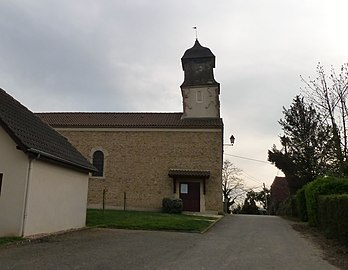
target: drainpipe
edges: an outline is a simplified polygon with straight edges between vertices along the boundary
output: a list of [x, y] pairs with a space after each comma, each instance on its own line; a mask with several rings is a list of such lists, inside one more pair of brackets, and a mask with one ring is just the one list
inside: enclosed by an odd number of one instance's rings
[[25, 195], [23, 209], [22, 217], [21, 228], [20, 236], [23, 237], [27, 219], [28, 205], [29, 189], [30, 185], [30, 181], [32, 168], [32, 164], [33, 160], [36, 160], [40, 158], [40, 154], [36, 154], [38, 155], [34, 157], [30, 157], [28, 154], [29, 163], [27, 175], [25, 185]]

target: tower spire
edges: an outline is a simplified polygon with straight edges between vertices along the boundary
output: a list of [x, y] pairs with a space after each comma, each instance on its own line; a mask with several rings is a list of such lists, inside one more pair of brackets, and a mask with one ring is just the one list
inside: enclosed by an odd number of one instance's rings
[[195, 35], [197, 41], [198, 39], [198, 33], [197, 26], [194, 26], [193, 28], [195, 31]]

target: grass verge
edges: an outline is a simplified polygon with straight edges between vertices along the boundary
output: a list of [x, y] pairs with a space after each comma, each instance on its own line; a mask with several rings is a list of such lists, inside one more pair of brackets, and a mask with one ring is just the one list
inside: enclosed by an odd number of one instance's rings
[[87, 209], [87, 226], [92, 226], [107, 228], [132, 229], [139, 230], [159, 230], [172, 231], [195, 232], [202, 232], [218, 218], [212, 217], [177, 214], [168, 214], [156, 212], [125, 211], [109, 210], [104, 211], [95, 209]]
[[20, 241], [24, 239], [21, 237], [0, 237], [0, 246], [3, 245], [13, 242]]

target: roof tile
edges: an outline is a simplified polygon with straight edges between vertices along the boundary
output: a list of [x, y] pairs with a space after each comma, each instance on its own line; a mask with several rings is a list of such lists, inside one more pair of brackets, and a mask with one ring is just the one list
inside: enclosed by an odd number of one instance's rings
[[50, 125], [55, 128], [188, 128], [201, 129], [205, 128], [222, 129], [222, 119], [218, 118], [182, 118], [182, 113], [129, 113], [107, 112], [54, 112], [50, 113], [36, 113], [37, 116]]
[[81, 169], [90, 171], [94, 171], [95, 169], [68, 141], [68, 140], [37, 117], [28, 109], [0, 88], [0, 124], [18, 145], [22, 151], [32, 153], [39, 154], [45, 158]]
[[179, 169], [170, 169], [168, 175], [170, 177], [200, 177], [209, 178], [210, 176], [210, 171], [208, 170], [197, 170]]

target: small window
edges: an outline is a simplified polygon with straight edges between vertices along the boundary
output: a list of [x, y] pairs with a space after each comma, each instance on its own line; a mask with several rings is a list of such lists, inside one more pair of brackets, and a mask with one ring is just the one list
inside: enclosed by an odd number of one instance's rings
[[1, 197], [2, 185], [3, 173], [0, 173], [0, 195]]
[[94, 167], [96, 167], [98, 171], [92, 173], [92, 176], [103, 177], [104, 175], [104, 153], [102, 151], [98, 150], [93, 153], [93, 160], [92, 162]]
[[197, 90], [196, 95], [196, 99], [197, 103], [202, 103], [203, 101], [203, 95], [201, 90]]
[[183, 194], [188, 194], [188, 184], [184, 183], [181, 183], [180, 186], [180, 193]]

